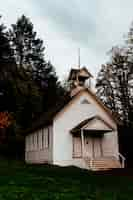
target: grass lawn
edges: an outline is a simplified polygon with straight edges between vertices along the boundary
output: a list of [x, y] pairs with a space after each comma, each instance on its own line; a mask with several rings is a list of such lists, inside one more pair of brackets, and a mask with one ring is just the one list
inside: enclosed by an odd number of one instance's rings
[[45, 200], [133, 200], [133, 176], [130, 177], [117, 175], [117, 176], [106, 175], [102, 175], [83, 170], [73, 167], [69, 167], [61, 168], [56, 166], [40, 165], [42, 166], [36, 165], [37, 166], [30, 165], [26, 165], [22, 163], [14, 161], [4, 161], [0, 160], [0, 200]]

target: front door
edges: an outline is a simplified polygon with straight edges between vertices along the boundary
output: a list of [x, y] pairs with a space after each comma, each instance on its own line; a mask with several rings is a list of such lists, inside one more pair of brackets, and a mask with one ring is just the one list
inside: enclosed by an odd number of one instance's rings
[[101, 157], [102, 155], [102, 138], [97, 137], [93, 137], [87, 136], [84, 138], [84, 153], [85, 157], [95, 158], [97, 157]]
[[89, 157], [92, 158], [93, 156], [93, 142], [91, 137], [84, 137], [84, 153], [85, 157]]
[[102, 140], [101, 142], [102, 138], [93, 138], [93, 157], [101, 157], [102, 155]]

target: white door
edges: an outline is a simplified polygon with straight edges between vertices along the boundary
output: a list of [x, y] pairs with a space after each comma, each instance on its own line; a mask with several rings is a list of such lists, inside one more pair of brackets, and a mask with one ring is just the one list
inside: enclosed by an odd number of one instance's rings
[[89, 157], [92, 158], [93, 156], [93, 143], [92, 139], [94, 138], [87, 136], [89, 137], [85, 137], [84, 140], [84, 153], [85, 157]]
[[93, 138], [93, 153], [94, 157], [101, 157], [102, 155], [102, 147], [101, 144], [102, 146], [101, 142], [101, 138]]
[[85, 136], [84, 143], [84, 153], [85, 157], [95, 158], [97, 157], [101, 157], [102, 155], [102, 147], [101, 138], [97, 138], [88, 136], [86, 138]]

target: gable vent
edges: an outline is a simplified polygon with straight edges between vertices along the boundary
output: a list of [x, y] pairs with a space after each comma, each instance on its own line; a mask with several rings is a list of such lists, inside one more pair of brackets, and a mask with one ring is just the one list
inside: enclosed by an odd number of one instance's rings
[[81, 104], [90, 104], [90, 103], [87, 99], [83, 99], [81, 102]]

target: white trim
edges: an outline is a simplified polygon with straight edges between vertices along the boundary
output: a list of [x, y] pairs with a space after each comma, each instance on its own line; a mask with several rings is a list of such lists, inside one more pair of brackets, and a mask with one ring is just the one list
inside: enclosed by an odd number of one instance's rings
[[81, 143], [82, 147], [81, 145], [82, 151], [82, 156], [84, 159], [84, 133], [82, 128], [81, 131]]

